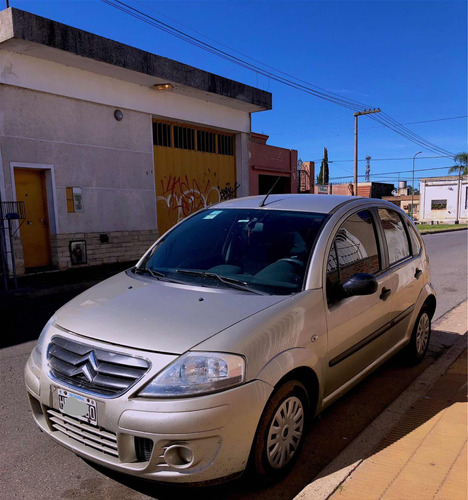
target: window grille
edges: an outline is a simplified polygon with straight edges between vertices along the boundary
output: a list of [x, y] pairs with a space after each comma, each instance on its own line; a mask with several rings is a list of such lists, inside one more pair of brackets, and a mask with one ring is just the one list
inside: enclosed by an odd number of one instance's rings
[[222, 134], [218, 134], [218, 154], [233, 156], [234, 154], [234, 140], [233, 136], [224, 135]]
[[157, 123], [153, 123], [153, 144], [157, 146], [161, 146], [170, 147], [172, 146], [171, 133], [171, 125], [163, 123], [155, 122]]
[[199, 130], [197, 130], [197, 150], [203, 152], [216, 153], [216, 137], [215, 133]]
[[195, 138], [194, 129], [185, 127], [175, 126], [173, 127], [174, 135], [174, 148], [193, 150], [195, 149]]
[[447, 206], [447, 200], [441, 200], [433, 199], [435, 200], [431, 200], [431, 210], [446, 210]]

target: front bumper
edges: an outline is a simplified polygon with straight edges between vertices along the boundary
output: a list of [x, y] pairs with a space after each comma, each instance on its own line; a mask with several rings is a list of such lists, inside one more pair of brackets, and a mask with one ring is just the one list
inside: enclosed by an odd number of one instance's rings
[[[239, 474], [245, 469], [256, 430], [260, 417], [273, 388], [264, 382], [256, 381], [216, 394], [191, 398], [164, 400], [130, 397], [135, 388], [117, 398], [107, 398], [90, 395], [51, 379], [30, 357], [25, 368], [25, 380], [34, 419], [39, 427], [53, 439], [82, 457], [106, 467], [128, 474], [163, 482], [185, 483], [211, 481]], [[58, 399], [58, 388], [96, 400], [98, 426], [91, 425], [59, 410]], [[150, 377], [149, 373], [138, 386], [144, 385]]]

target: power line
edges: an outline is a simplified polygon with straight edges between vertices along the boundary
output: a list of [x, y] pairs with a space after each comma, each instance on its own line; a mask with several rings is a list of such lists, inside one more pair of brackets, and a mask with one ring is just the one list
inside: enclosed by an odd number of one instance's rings
[[[376, 177], [381, 176], [389, 178], [394, 175], [406, 173], [412, 173], [413, 171], [412, 170], [409, 170], [405, 171], [401, 171], [386, 173], [377, 173], [372, 175], [372, 177]], [[437, 168], [418, 169], [414, 171], [416, 172], [422, 172], [440, 170], [446, 170], [450, 168], [451, 167], [439, 167]], [[352, 178], [352, 174], [347, 176], [330, 178], [330, 180], [347, 179], [348, 179]], [[365, 177], [365, 175], [359, 175], [359, 177]]]
[[[405, 160], [410, 160], [414, 157], [398, 157], [396, 158], [375, 158], [377, 159], [372, 158], [373, 161], [384, 161]], [[446, 158], [445, 154], [442, 156], [436, 156], [418, 157], [418, 161], [422, 159], [429, 159]], [[354, 159], [347, 159], [345, 160], [330, 160], [329, 163], [354, 162]], [[360, 159], [359, 162], [363, 162], [367, 160], [365, 159]], [[318, 160], [311, 160], [316, 162], [321, 161], [321, 159], [316, 159]]]
[[[406, 122], [401, 125], [404, 125], [419, 124], [435, 122], [451, 120], [466, 118], [468, 118], [468, 115], [460, 115], [462, 116], [457, 116], [449, 117], [434, 119], [418, 121], [410, 122]], [[344, 130], [348, 130], [349, 129], [345, 129], [341, 128], [342, 129], [323, 129], [320, 131], [325, 132], [335, 132]], [[375, 126], [371, 127], [360, 127], [360, 130], [365, 130], [379, 128], [378, 126]]]
[[[280, 83], [327, 101], [355, 111], [359, 111], [369, 106], [354, 100], [346, 98], [340, 95], [300, 80], [296, 77], [275, 69], [275, 71], [286, 76], [281, 76], [229, 53], [188, 34], [141, 11], [119, 0], [100, 0], [103, 2], [129, 15], [169, 34], [189, 43], [194, 46], [229, 61], [242, 67], [260, 74]], [[412, 142], [433, 152], [447, 156], [453, 156], [453, 154], [416, 134], [383, 112], [381, 116], [370, 116], [374, 120]], [[258, 64], [267, 67], [263, 62]]]
[[411, 122], [404, 123], [407, 124], [416, 124], [427, 123], [431, 122], [444, 121], [456, 119], [467, 118], [468, 116], [468, 115], [462, 115], [460, 116], [450, 117], [435, 119], [419, 121]]

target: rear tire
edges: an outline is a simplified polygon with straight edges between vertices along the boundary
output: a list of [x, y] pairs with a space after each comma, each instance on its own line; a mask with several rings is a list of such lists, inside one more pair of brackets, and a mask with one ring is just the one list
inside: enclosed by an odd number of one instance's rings
[[250, 465], [252, 472], [265, 483], [272, 483], [277, 481], [289, 471], [297, 459], [303, 444], [305, 436], [305, 428], [309, 407], [307, 391], [302, 383], [296, 380], [291, 380], [286, 382], [275, 391], [266, 406], [259, 423], [251, 452]]
[[416, 320], [410, 341], [406, 349], [406, 359], [412, 364], [416, 364], [422, 361], [426, 354], [430, 340], [431, 330], [431, 316], [429, 307], [425, 305], [421, 310]]

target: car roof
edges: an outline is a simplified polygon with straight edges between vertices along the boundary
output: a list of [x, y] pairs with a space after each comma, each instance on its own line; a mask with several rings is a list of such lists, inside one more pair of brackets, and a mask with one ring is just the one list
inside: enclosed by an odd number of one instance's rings
[[249, 209], [256, 208], [280, 210], [286, 210], [327, 214], [332, 212], [340, 206], [344, 204], [349, 204], [358, 200], [362, 202], [370, 201], [369, 198], [335, 195], [301, 194], [272, 194], [267, 197], [264, 207], [260, 207], [266, 195], [253, 196], [234, 199], [222, 202], [216, 205], [216, 208], [220, 207], [225, 208], [236, 208]]

